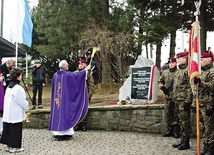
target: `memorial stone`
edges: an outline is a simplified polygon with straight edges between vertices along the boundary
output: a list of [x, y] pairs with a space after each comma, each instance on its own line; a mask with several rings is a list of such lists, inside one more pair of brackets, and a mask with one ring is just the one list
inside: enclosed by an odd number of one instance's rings
[[[152, 77], [149, 75], [152, 74], [148, 71], [150, 70], [150, 72], [153, 65], [154, 67], [154, 63], [153, 61], [142, 56], [138, 56], [138, 58], [135, 63], [134, 65], [130, 66], [128, 73], [129, 73], [129, 77], [128, 77], [119, 91], [119, 100], [118, 104], [120, 104], [120, 101], [126, 99], [127, 96], [129, 96], [132, 104], [138, 104], [153, 103], [157, 100], [158, 96], [158, 81], [160, 77], [160, 73], [156, 66], [154, 68], [154, 72], [153, 79], [148, 79], [148, 76]], [[151, 83], [151, 98], [147, 95], [146, 94]], [[133, 75], [136, 76], [136, 75], [139, 77], [136, 77], [132, 78], [133, 74], [134, 73], [132, 72], [137, 73]], [[138, 91], [136, 92], [134, 94], [134, 91]], [[135, 72], [138, 70], [138, 73]], [[144, 78], [142, 77], [145, 76]], [[133, 90], [133, 94], [132, 92]]]

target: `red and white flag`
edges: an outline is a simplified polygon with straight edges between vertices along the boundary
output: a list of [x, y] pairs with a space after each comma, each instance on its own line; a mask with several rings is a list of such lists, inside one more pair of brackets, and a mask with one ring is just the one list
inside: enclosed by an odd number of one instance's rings
[[189, 68], [188, 66], [190, 78], [190, 84], [193, 91], [193, 81], [194, 77], [195, 77], [199, 78], [200, 74], [200, 69], [201, 71], [200, 67], [201, 55], [198, 45], [199, 45], [198, 41], [199, 37], [199, 22], [195, 21], [197, 22], [194, 22], [191, 26], [189, 42]]

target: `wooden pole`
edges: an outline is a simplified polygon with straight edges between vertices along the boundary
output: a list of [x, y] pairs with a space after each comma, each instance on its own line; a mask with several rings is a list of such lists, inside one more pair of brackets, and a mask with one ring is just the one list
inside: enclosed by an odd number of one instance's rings
[[[199, 2], [195, 2], [196, 12], [193, 14], [196, 16], [197, 28], [198, 38], [197, 42], [198, 48], [198, 71], [200, 77], [201, 71], [201, 53], [200, 36], [200, 26], [199, 22], [198, 17], [200, 14], [200, 7], [202, 2], [201, 1], [201, 0], [197, 1]], [[199, 83], [197, 83], [196, 88], [196, 119], [197, 135], [197, 155], [200, 155], [200, 122], [199, 105], [199, 93], [198, 91]]]
[[198, 93], [199, 95], [198, 90], [198, 83], [196, 89], [197, 89], [196, 92], [196, 120], [197, 134], [197, 155], [200, 155], [200, 120], [199, 105], [199, 97]]

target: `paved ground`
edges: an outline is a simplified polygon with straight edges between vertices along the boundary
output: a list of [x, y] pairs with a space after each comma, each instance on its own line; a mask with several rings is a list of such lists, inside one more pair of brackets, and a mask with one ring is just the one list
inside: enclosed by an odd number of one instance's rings
[[[179, 140], [172, 137], [168, 138], [163, 138], [161, 134], [153, 134], [133, 132], [106, 131], [86, 131], [88, 132], [77, 131], [71, 140], [63, 141], [56, 141], [52, 138], [51, 134], [48, 130], [44, 129], [23, 129], [23, 146], [25, 149], [25, 151], [21, 153], [17, 153], [17, 155], [173, 155], [194, 155], [196, 151], [196, 139], [191, 139], [190, 145], [192, 149], [180, 151], [170, 146]], [[5, 145], [0, 144], [0, 154], [4, 155], [11, 154], [5, 151], [6, 147]]]

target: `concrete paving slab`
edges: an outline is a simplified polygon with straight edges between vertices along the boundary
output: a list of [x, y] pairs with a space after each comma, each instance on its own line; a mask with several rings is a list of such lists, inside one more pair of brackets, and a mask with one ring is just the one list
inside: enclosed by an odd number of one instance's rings
[[[70, 140], [62, 141], [57, 141], [52, 138], [51, 132], [46, 129], [23, 129], [23, 146], [26, 150], [24, 152], [16, 153], [18, 155], [172, 155], [194, 155], [196, 152], [196, 138], [190, 140], [191, 149], [181, 151], [177, 149], [172, 147], [172, 144], [178, 142], [179, 140], [172, 137], [164, 137], [160, 134], [140, 133], [136, 132], [118, 131], [108, 131], [96, 130], [83, 132], [81, 131], [76, 131], [74, 135]], [[6, 155], [11, 153], [5, 151], [7, 146], [0, 144], [0, 154]]]

